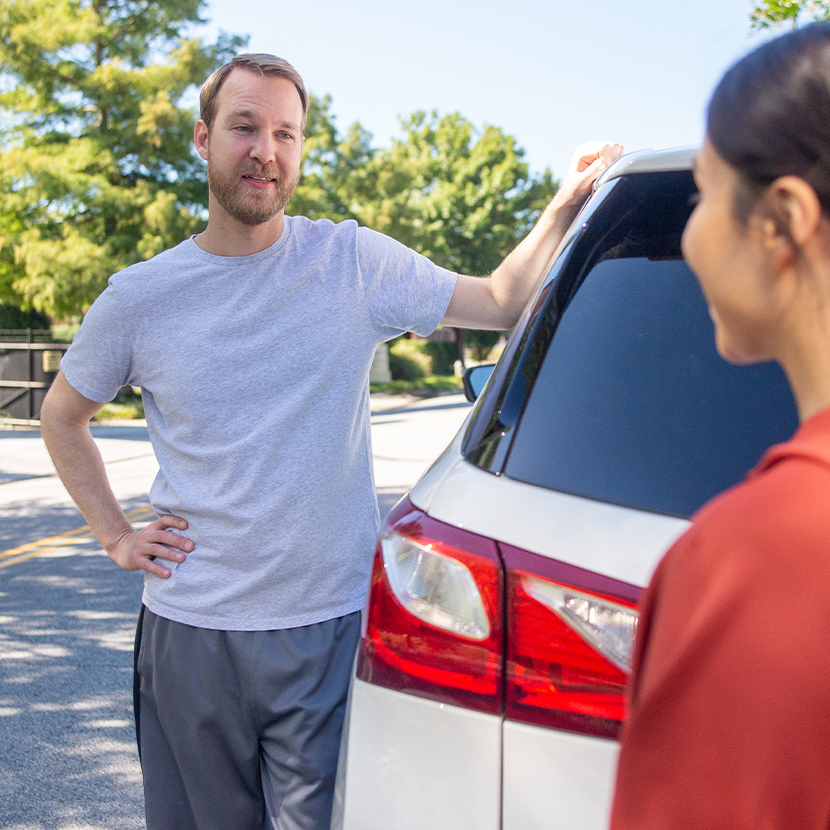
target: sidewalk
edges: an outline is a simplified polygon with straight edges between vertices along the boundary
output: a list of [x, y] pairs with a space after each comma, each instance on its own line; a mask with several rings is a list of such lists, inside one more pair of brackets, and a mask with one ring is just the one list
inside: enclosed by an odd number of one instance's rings
[[406, 394], [371, 393], [370, 398], [370, 409], [373, 414], [382, 412], [415, 407], [419, 404], [434, 405], [435, 401], [452, 396], [463, 396], [461, 389], [448, 392], [440, 392], [429, 396]]
[[374, 393], [370, 395], [370, 409], [373, 414], [407, 407], [421, 399], [411, 395], [392, 395], [384, 393]]

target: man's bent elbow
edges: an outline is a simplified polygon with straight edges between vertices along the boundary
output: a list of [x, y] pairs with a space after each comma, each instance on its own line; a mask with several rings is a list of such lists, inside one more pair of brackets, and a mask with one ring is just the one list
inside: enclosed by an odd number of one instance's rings
[[88, 399], [75, 390], [60, 372], [59, 372], [43, 401], [40, 414], [41, 430], [44, 440], [48, 442], [51, 436], [73, 427], [86, 428], [94, 414], [101, 408], [102, 404]]
[[60, 418], [61, 410], [59, 405], [56, 401], [52, 388], [49, 388], [41, 406], [40, 415], [40, 419], [41, 431], [45, 441], [47, 436], [51, 434], [58, 425]]

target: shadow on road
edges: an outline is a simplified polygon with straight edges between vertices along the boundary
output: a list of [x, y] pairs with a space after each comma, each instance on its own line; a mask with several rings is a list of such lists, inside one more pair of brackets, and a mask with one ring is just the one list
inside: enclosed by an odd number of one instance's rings
[[147, 427], [139, 424], [109, 425], [96, 426], [93, 421], [90, 431], [95, 439], [110, 439], [144, 441], [149, 441], [149, 435]]
[[[139, 830], [145, 827], [142, 786], [134, 735], [132, 704], [132, 647], [142, 589], [141, 575], [126, 573], [113, 564], [93, 540], [83, 540], [71, 546], [0, 569], [0, 827], [21, 830]], [[46, 510], [33, 503], [23, 516], [18, 503], [8, 514], [0, 508], [0, 550], [37, 539], [41, 512], [50, 537], [60, 529], [71, 530], [84, 524], [76, 508], [51, 506]], [[380, 515], [384, 517], [406, 491], [404, 487], [378, 488]], [[146, 505], [146, 496], [121, 504], [126, 511]]]
[[92, 541], [78, 545], [71, 555], [37, 557], [0, 571], [0, 826], [18, 830], [83, 828], [131, 830], [144, 827], [142, 789], [132, 721], [132, 646], [142, 587], [141, 576], [120, 571]]
[[[0, 505], [0, 552], [30, 542], [68, 532], [85, 525], [85, 520], [79, 510], [72, 504], [57, 505], [50, 503], [46, 506], [40, 501], [34, 499], [23, 504], [16, 502], [9, 505]], [[119, 502], [123, 510], [127, 512], [148, 505], [148, 497], [144, 495], [130, 499], [124, 499]]]

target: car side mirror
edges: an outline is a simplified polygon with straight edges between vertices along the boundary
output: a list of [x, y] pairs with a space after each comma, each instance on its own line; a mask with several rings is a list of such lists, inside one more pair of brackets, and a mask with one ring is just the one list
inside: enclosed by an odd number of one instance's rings
[[465, 395], [468, 401], [473, 402], [476, 400], [484, 388], [493, 372], [496, 364], [484, 364], [472, 367], [466, 370], [463, 376], [463, 384]]

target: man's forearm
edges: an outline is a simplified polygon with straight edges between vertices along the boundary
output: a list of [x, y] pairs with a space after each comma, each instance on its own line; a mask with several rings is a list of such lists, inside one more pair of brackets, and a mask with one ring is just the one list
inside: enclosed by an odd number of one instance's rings
[[67, 419], [63, 413], [56, 411], [45, 402], [41, 416], [41, 431], [48, 450], [61, 480], [106, 552], [111, 554], [119, 538], [133, 530], [120, 507], [108, 481], [103, 460], [90, 432], [88, 425]]
[[181, 563], [194, 548], [192, 541], [180, 535], [188, 526], [187, 520], [165, 513], [139, 532], [134, 529], [122, 511], [108, 481], [103, 460], [89, 429], [89, 421], [102, 405], [86, 398], [76, 391], [59, 372], [44, 402], [41, 412], [41, 432], [57, 471], [68, 492], [80, 509], [107, 554], [121, 567], [129, 571], [144, 570], [162, 578], [170, 577], [172, 571], [164, 565], [164, 560]]
[[537, 284], [547, 272], [553, 256], [582, 205], [568, 202], [564, 197], [558, 200], [559, 193], [548, 205], [532, 230], [495, 270], [490, 277], [491, 288], [495, 301], [504, 311], [507, 329], [515, 324]]
[[459, 276], [442, 324], [464, 328], [505, 329], [515, 325], [537, 286], [547, 271], [553, 257], [566, 232], [591, 192], [593, 185], [600, 173], [622, 153], [622, 147], [616, 144], [596, 142], [578, 148], [560, 189], [545, 209], [531, 232], [506, 258], [489, 277], [481, 278], [463, 275]]

